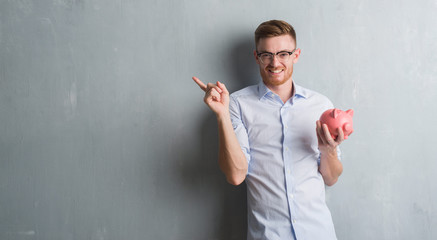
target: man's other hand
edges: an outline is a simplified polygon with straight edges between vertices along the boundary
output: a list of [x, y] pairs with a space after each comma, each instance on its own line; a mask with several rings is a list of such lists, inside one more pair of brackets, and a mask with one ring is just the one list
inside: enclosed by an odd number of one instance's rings
[[322, 123], [318, 120], [316, 124], [316, 129], [318, 141], [318, 145], [319, 149], [322, 153], [332, 152], [336, 152], [336, 147], [341, 144], [344, 140], [344, 133], [341, 128], [337, 128], [338, 135], [336, 139], [333, 139], [326, 124], [320, 124]]
[[205, 92], [204, 101], [209, 108], [218, 116], [229, 113], [229, 93], [225, 85], [218, 81], [214, 85], [213, 83], [209, 83], [205, 85], [201, 80], [196, 77], [193, 77], [194, 82]]

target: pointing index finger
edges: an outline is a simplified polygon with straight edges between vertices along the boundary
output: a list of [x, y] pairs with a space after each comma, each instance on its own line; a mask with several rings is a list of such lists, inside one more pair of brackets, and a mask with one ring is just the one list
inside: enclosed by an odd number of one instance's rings
[[195, 82], [202, 90], [206, 92], [207, 88], [207, 87], [201, 80], [196, 77], [192, 77], [192, 78]]

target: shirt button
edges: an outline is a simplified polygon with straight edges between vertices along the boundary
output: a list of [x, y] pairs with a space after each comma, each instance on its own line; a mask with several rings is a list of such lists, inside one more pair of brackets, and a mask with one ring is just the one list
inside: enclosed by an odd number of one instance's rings
[[288, 147], [286, 147], [285, 150], [288, 151]]
[[294, 195], [293, 194], [289, 194], [290, 198], [293, 199], [294, 197]]
[[294, 219], [292, 221], [294, 225], [297, 221], [295, 220], [297, 219]]

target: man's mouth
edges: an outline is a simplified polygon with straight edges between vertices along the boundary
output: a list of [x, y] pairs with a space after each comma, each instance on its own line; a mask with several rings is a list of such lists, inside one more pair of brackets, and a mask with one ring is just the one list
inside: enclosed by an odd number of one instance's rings
[[268, 71], [275, 74], [281, 73], [283, 70], [284, 69], [276, 69], [278, 70], [269, 69]]

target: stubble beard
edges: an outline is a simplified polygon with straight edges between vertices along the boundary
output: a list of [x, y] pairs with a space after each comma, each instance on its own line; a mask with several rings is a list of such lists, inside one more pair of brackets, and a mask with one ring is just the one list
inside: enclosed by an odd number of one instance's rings
[[270, 79], [269, 75], [265, 73], [264, 69], [260, 69], [260, 74], [262, 77], [263, 81], [266, 86], [279, 86], [284, 84], [289, 81], [291, 81], [292, 77], [293, 69], [291, 69], [291, 72], [285, 76], [284, 80], [278, 81]]

